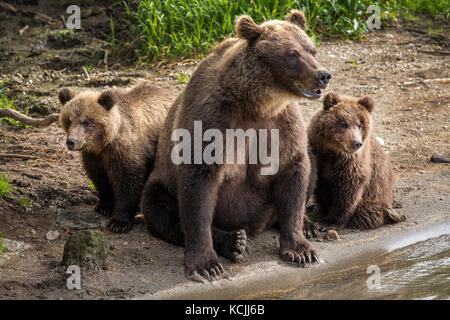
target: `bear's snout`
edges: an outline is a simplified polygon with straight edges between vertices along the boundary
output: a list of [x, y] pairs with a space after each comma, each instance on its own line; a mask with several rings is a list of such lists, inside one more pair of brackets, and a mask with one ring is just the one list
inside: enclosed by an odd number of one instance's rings
[[331, 74], [327, 70], [323, 69], [317, 71], [315, 77], [317, 81], [323, 87], [321, 88], [326, 88], [326, 87], [329, 82], [331, 78]]
[[67, 148], [72, 151], [74, 150], [76, 142], [75, 139], [71, 138], [68, 138], [66, 141]]
[[353, 140], [352, 146], [355, 151], [359, 149], [362, 145], [362, 142], [360, 141], [355, 140], [354, 142]]

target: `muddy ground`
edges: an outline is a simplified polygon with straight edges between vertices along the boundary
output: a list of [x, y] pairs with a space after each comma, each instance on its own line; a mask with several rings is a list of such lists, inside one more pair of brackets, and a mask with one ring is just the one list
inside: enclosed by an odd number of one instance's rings
[[[187, 282], [182, 272], [183, 250], [154, 238], [146, 233], [142, 216], [137, 217], [134, 229], [127, 235], [106, 234], [112, 249], [106, 270], [82, 270], [82, 290], [70, 291], [65, 287], [66, 275], [60, 265], [64, 243], [75, 230], [57, 222], [57, 213], [68, 212], [89, 216], [102, 229], [106, 221], [91, 212], [97, 197], [82, 169], [79, 154], [66, 150], [64, 133], [56, 123], [45, 129], [11, 127], [3, 122], [0, 126], [0, 173], [9, 177], [15, 190], [7, 197], [0, 198], [0, 231], [3, 237], [31, 245], [27, 250], [0, 254], [0, 298], [5, 299], [80, 299], [148, 297], [181, 286], [203, 288]], [[317, 238], [312, 243], [326, 262], [333, 258], [334, 248], [352, 246], [382, 238], [388, 235], [450, 217], [450, 170], [448, 164], [430, 162], [431, 155], [450, 152], [449, 115], [450, 92], [448, 83], [420, 81], [449, 77], [449, 40], [443, 35], [450, 34], [448, 21], [428, 19], [421, 26], [402, 23], [371, 33], [361, 41], [324, 40], [318, 44], [318, 60], [333, 73], [329, 91], [356, 96], [373, 95], [376, 104], [374, 133], [385, 140], [385, 148], [392, 158], [396, 176], [395, 200], [399, 211], [406, 215], [407, 222], [368, 232], [343, 231], [341, 241], [325, 242]], [[137, 67], [115, 53], [106, 41], [109, 30], [109, 15], [118, 12], [108, 7], [82, 7], [82, 30], [73, 33], [65, 31], [60, 15], [65, 14], [65, 7], [49, 5], [50, 1], [19, 1], [18, 8], [44, 13], [53, 19], [43, 20], [30, 15], [0, 9], [0, 82], [7, 80], [3, 90], [20, 111], [27, 109], [32, 116], [43, 116], [61, 109], [56, 97], [59, 87], [68, 86], [76, 90], [101, 89], [113, 86], [130, 86], [144, 78], [158, 85], [179, 91], [185, 86], [176, 79], [179, 73], [191, 74], [197, 65], [195, 60]], [[270, 231], [249, 241], [250, 255], [244, 263], [233, 265], [223, 260], [233, 280], [241, 271], [249, 272], [255, 265], [264, 272], [264, 264], [280, 264], [277, 254], [277, 231]], [[302, 101], [301, 106], [306, 123], [321, 105], [321, 101]], [[46, 240], [46, 232], [56, 230], [62, 235], [56, 240]], [[81, 70], [83, 66], [89, 70], [89, 81]], [[28, 25], [23, 34], [18, 32]], [[18, 154], [22, 159], [9, 156]]]

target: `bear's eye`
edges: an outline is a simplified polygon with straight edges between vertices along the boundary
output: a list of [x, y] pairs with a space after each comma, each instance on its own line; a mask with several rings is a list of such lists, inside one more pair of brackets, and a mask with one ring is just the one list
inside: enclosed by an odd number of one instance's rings
[[87, 127], [89, 126], [90, 122], [87, 118], [86, 120], [85, 120], [82, 122], [81, 123], [82, 126]]
[[341, 121], [340, 124], [341, 127], [345, 129], [349, 128], [348, 127], [348, 125], [345, 121]]
[[289, 53], [289, 57], [293, 58], [297, 58], [301, 55], [300, 54], [297, 50], [293, 50]]
[[363, 124], [361, 123], [359, 123], [358, 126], [359, 129], [363, 129]]

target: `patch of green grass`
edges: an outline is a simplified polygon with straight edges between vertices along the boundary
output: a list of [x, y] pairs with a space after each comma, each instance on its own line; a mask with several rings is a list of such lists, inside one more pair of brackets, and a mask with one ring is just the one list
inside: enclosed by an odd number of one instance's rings
[[6, 176], [0, 174], [0, 198], [5, 197], [9, 197], [9, 193], [12, 191], [15, 191], [13, 190], [15, 189], [10, 186], [11, 182]]
[[95, 184], [91, 181], [89, 181], [89, 185], [91, 190], [94, 191], [96, 191], [97, 190]]
[[182, 84], [188, 82], [190, 78], [190, 75], [189, 75], [185, 73], [179, 73], [175, 76], [177, 80], [177, 81]]
[[2, 253], [5, 249], [4, 245], [4, 241], [2, 235], [1, 235], [2, 233], [0, 232], [0, 253]]
[[91, 72], [93, 70], [93, 66], [89, 64], [85, 65], [85, 68], [87, 72]]
[[33, 206], [32, 202], [29, 198], [25, 197], [23, 197], [20, 202], [21, 206], [24, 208], [31, 208]]
[[[13, 104], [14, 103], [14, 99], [9, 99], [4, 92], [4, 90], [6, 86], [7, 80], [2, 81], [4, 82], [0, 82], [0, 109], [5, 108], [15, 110], [17, 111]], [[10, 125], [24, 129], [29, 127], [29, 126], [21, 122], [15, 120], [8, 117], [6, 117], [0, 119], [0, 124], [4, 121]], [[23, 114], [28, 115], [28, 107]]]
[[283, 19], [286, 14], [293, 9], [298, 9], [305, 13], [308, 24], [308, 33], [315, 41], [324, 36], [336, 36], [346, 39], [357, 39], [369, 31], [366, 22], [369, 16], [367, 9], [369, 5], [377, 5], [380, 9], [382, 23], [399, 16], [406, 16], [413, 17], [420, 13], [427, 13], [431, 15], [441, 15], [445, 18], [449, 17], [450, 8], [448, 0], [394, 0], [390, 1], [380, 0], [254, 0], [250, 1], [228, 0], [128, 0], [124, 2], [126, 14], [124, 21], [127, 25], [130, 38], [126, 44], [117, 42], [114, 31], [114, 22], [111, 18], [111, 43], [116, 43], [133, 54], [139, 61], [154, 61], [160, 59], [179, 59], [192, 56], [203, 57], [217, 43], [229, 35], [234, 35], [234, 26], [237, 16], [248, 13], [257, 23], [271, 19]]

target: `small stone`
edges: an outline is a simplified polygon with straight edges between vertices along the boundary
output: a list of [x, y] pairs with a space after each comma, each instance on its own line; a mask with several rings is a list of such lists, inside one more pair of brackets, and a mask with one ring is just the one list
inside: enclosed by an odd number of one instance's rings
[[336, 230], [328, 230], [324, 236], [323, 239], [328, 241], [332, 241], [337, 240], [340, 238], [339, 235]]
[[60, 234], [57, 230], [55, 230], [47, 232], [46, 237], [47, 240], [51, 241], [55, 240], [59, 238]]
[[431, 157], [431, 161], [437, 163], [450, 163], [450, 153], [446, 153], [444, 154], [436, 154]]
[[375, 137], [375, 141], [376, 139], [380, 145], [382, 146], [386, 145], [385, 144], [384, 140], [380, 137]]
[[95, 268], [97, 267], [106, 268], [106, 260], [109, 254], [109, 246], [107, 245], [104, 233], [98, 231], [86, 230], [82, 230], [77, 232], [68, 239], [64, 247], [63, 259], [62, 260], [62, 265], [66, 267], [71, 265], [84, 266]]

